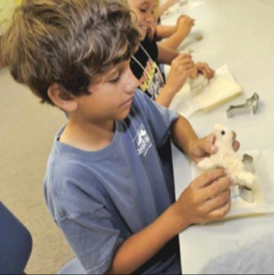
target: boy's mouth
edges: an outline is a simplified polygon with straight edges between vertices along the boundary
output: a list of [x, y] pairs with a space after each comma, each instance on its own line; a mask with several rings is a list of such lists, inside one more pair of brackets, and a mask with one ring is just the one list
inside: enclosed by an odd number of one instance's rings
[[139, 25], [139, 27], [143, 33], [147, 33], [149, 28], [149, 26], [145, 25]]
[[133, 98], [133, 96], [131, 97], [123, 103], [122, 102], [121, 107], [127, 107], [131, 105]]

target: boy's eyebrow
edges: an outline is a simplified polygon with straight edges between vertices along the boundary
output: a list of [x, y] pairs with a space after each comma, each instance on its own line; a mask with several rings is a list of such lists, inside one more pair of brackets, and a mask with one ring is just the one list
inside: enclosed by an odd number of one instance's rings
[[119, 73], [119, 69], [117, 68], [113, 69], [111, 71], [107, 72], [106, 76], [109, 77], [117, 73], [118, 71]]
[[[140, 3], [139, 6], [141, 6], [145, 5], [150, 7], [151, 5], [152, 4], [148, 1], [144, 1]], [[156, 5], [152, 8], [155, 9]]]
[[144, 1], [139, 4], [140, 5], [150, 5], [150, 2], [148, 1]]

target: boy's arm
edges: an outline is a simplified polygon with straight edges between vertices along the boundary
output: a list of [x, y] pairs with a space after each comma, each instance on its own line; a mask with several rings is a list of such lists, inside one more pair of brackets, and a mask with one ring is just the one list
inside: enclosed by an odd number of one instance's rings
[[149, 260], [155, 255], [173, 238], [192, 224], [198, 224], [206, 222], [210, 220], [217, 220], [224, 217], [230, 209], [231, 203], [230, 191], [231, 181], [225, 174], [223, 170], [216, 169], [206, 172], [191, 182], [188, 188], [182, 193], [177, 202], [170, 206], [160, 217], [147, 227], [129, 238], [117, 249], [110, 267], [106, 274], [130, 274], [135, 271]]
[[144, 264], [155, 255], [172, 239], [189, 225], [186, 221], [178, 221], [175, 211], [175, 206], [173, 205], [165, 211], [160, 217], [147, 227], [129, 238], [118, 248], [116, 252], [111, 266], [105, 274], [130, 274], [135, 271]]
[[[173, 143], [186, 153], [193, 161], [198, 162], [204, 158], [217, 152], [216, 146], [214, 145], [215, 141], [215, 135], [211, 134], [203, 138], [199, 139], [196, 134], [192, 127], [186, 118], [181, 116], [175, 121], [174, 121], [171, 127], [171, 136]], [[240, 144], [236, 139], [236, 135], [233, 131], [233, 147], [234, 151], [238, 151]]]
[[179, 56], [179, 53], [174, 50], [167, 48], [158, 43], [157, 42], [158, 54], [158, 62], [161, 63], [169, 65], [171, 65], [171, 63], [175, 58]]
[[206, 157], [217, 152], [216, 146], [214, 145], [215, 137], [213, 134], [207, 136], [201, 139], [198, 138], [195, 132], [190, 124], [187, 119], [179, 115], [178, 120], [174, 121], [171, 128], [171, 137], [174, 144], [176, 145], [190, 157], [193, 161], [198, 162], [205, 157]]
[[162, 25], [157, 25], [156, 28], [156, 37], [158, 41], [171, 36], [176, 33], [177, 29], [176, 25], [172, 26]]
[[182, 42], [188, 35], [191, 29], [194, 25], [195, 20], [185, 15], [183, 15], [177, 20], [176, 30], [171, 36], [161, 43], [162, 46], [175, 50], [177, 49]]
[[174, 33], [164, 41], [160, 42], [159, 44], [167, 48], [169, 48], [175, 50], [179, 47], [182, 42], [186, 37], [187, 35], [183, 34], [185, 33], [179, 32], [178, 31]]
[[179, 116], [178, 120], [174, 121], [172, 125], [171, 132], [171, 137], [174, 144], [187, 154], [190, 155], [190, 151], [191, 145], [194, 142], [198, 141], [198, 138], [194, 130], [187, 119], [181, 116]]
[[170, 72], [167, 78], [166, 84], [161, 90], [159, 95], [156, 99], [156, 102], [163, 106], [167, 107], [168, 108], [172, 100], [177, 92], [179, 92], [182, 87], [185, 83], [188, 78], [194, 71], [195, 67], [191, 56], [186, 54], [180, 54], [179, 56], [172, 61], [172, 64]]

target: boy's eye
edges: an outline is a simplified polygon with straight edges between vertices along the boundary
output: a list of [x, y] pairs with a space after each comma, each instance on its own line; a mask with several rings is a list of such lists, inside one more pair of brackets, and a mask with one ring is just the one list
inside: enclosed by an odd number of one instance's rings
[[119, 81], [120, 77], [120, 74], [117, 78], [109, 80], [110, 83], [115, 83]]
[[143, 13], [146, 13], [147, 10], [145, 9], [141, 9], [139, 10]]

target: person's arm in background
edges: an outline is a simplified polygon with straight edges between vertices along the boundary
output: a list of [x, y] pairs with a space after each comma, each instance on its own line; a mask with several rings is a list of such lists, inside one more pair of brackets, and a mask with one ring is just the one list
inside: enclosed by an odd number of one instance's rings
[[156, 100], [157, 103], [168, 108], [171, 102], [174, 97], [180, 90], [183, 86], [189, 77], [193, 78], [193, 79], [197, 78], [199, 73], [203, 73], [208, 79], [213, 78], [215, 71], [210, 68], [207, 63], [200, 62], [196, 64], [192, 61], [192, 56], [188, 54], [179, 53], [174, 50], [167, 48], [157, 44], [158, 50], [158, 59], [157, 59], [159, 63], [167, 64], [171, 64], [171, 69], [169, 74], [165, 86], [161, 90]]
[[172, 61], [181, 54], [175, 50], [171, 49], [161, 45], [161, 43], [157, 43], [158, 52], [158, 56], [157, 61], [162, 64], [171, 65]]
[[182, 87], [190, 76], [191, 75], [196, 72], [196, 69], [192, 60], [192, 59], [191, 55], [187, 54], [180, 54], [172, 61], [171, 65], [171, 69], [169, 74], [165, 85], [161, 90], [156, 100], [157, 103], [168, 108], [172, 100], [176, 94], [178, 92], [179, 92]]
[[177, 26], [176, 25], [172, 26], [162, 25], [157, 25], [156, 28], [156, 40], [159, 41], [160, 41], [165, 38], [168, 38], [175, 34], [177, 30]]
[[162, 16], [165, 12], [166, 11], [171, 7], [178, 2], [180, 1], [178, 0], [167, 0], [166, 2], [161, 5], [160, 4], [159, 11], [159, 17]]
[[[185, 15], [183, 15], [178, 19], [176, 27], [176, 31], [171, 34], [168, 38], [161, 42], [159, 44], [167, 48], [169, 48], [175, 50], [179, 47], [183, 40], [187, 37], [195, 23], [195, 20]], [[158, 25], [156, 31], [157, 37], [161, 35], [162, 35], [165, 26]]]

